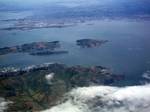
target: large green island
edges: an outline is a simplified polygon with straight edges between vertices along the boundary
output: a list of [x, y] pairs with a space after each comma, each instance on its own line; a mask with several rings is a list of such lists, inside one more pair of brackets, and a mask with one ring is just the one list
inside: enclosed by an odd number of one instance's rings
[[70, 66], [70, 67], [63, 64], [53, 63], [51, 64], [44, 64], [35, 66], [31, 66], [26, 68], [18, 69], [1, 69], [0, 74], [0, 97], [4, 98], [8, 101], [11, 102], [8, 107], [7, 112], [30, 112], [43, 110], [51, 107], [59, 103], [57, 101], [61, 101], [63, 95], [75, 87], [85, 87], [91, 85], [110, 85], [117, 81], [124, 79], [124, 75], [118, 75], [114, 74], [107, 69], [107, 68], [100, 66], [85, 67], [81, 66]]

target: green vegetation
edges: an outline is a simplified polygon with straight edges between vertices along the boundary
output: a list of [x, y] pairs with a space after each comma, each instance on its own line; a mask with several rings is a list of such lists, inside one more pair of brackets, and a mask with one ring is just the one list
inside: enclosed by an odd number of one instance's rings
[[[41, 110], [46, 109], [57, 104], [63, 97], [62, 98], [63, 95], [74, 87], [83, 86], [87, 86], [91, 84], [91, 83], [98, 84], [104, 84], [109, 80], [113, 81], [112, 82], [106, 84], [110, 84], [114, 82], [120, 76], [114, 75], [111, 73], [104, 72], [104, 70], [106, 71], [108, 69], [98, 66], [97, 66], [89, 68], [78, 66], [68, 67], [62, 64], [50, 64], [50, 65], [43, 67], [45, 66], [34, 68], [29, 69], [25, 71], [24, 72], [24, 73], [20, 75], [20, 71], [16, 71], [12, 73], [15, 74], [19, 74], [17, 75], [7, 76], [1, 75], [0, 80], [0, 87], [1, 93], [0, 91], [0, 96], [5, 98], [11, 101], [13, 101], [13, 103], [9, 105], [9, 109], [6, 111], [10, 112], [15, 111], [15, 112], [19, 111], [24, 112], [37, 111]], [[50, 73], [54, 73], [55, 74], [53, 78], [51, 79], [51, 83], [48, 83], [48, 81], [45, 76]]]

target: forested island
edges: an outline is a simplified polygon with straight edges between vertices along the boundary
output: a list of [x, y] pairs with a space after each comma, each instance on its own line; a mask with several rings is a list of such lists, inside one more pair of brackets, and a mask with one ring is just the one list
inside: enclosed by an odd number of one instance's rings
[[[39, 55], [37, 56], [44, 55], [62, 54], [66, 54], [69, 53], [67, 50], [61, 49], [61, 45], [59, 41], [53, 41], [51, 42], [37, 42], [27, 43], [22, 45], [18, 45], [10, 47], [6, 47], [0, 48], [0, 55], [5, 55], [11, 53], [28, 53], [30, 55]], [[104, 44], [108, 42], [108, 40], [103, 40], [87, 39], [81, 39], [76, 41], [76, 45], [77, 45], [83, 48], [94, 48], [99, 47]]]
[[109, 41], [107, 40], [102, 40], [88, 39], [79, 39], [81, 40], [77, 40], [76, 43], [77, 45], [83, 48], [92, 48], [99, 47], [103, 44], [107, 43]]
[[31, 55], [48, 55], [57, 54], [61, 54], [68, 53], [68, 51], [62, 50], [60, 50], [61, 46], [60, 42], [58, 41], [53, 41], [51, 42], [37, 42], [29, 43], [21, 45], [14, 46], [10, 47], [6, 47], [0, 48], [0, 55], [3, 55], [11, 53], [29, 53]]

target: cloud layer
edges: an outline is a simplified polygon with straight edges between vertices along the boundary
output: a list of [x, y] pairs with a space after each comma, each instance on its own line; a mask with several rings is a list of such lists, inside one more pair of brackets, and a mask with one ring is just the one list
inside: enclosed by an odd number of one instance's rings
[[120, 87], [103, 86], [85, 87], [74, 89], [70, 92], [67, 95], [67, 100], [66, 100], [62, 103], [47, 110], [43, 111], [44, 112], [149, 112], [150, 108], [150, 86], [149, 84], [147, 85], [140, 86], [122, 87], [118, 88]]

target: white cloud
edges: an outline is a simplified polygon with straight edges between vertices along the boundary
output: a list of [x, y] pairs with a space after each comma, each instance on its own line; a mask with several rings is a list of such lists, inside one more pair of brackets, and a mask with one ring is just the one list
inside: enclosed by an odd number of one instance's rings
[[3, 98], [0, 97], [0, 112], [4, 112], [8, 107], [8, 103], [9, 104], [13, 102], [7, 101]]
[[49, 73], [51, 74], [47, 74], [45, 77], [46, 81], [47, 79], [48, 84], [52, 84], [52, 80], [55, 74], [53, 73]]
[[150, 80], [150, 71], [146, 71], [142, 76], [144, 78], [148, 80]]
[[144, 86], [139, 86], [123, 87], [119, 87], [103, 86], [85, 87], [74, 89], [70, 92], [67, 95], [68, 100], [62, 103], [49, 109], [42, 112], [149, 112], [150, 108], [150, 85], [142, 85]]

